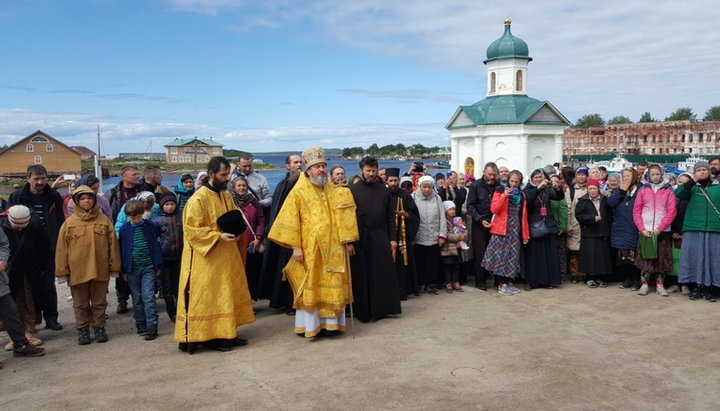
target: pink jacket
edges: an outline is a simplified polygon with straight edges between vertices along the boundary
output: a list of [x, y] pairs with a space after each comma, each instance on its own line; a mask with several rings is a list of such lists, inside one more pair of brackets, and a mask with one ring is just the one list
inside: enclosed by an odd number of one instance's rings
[[639, 231], [647, 230], [652, 231], [657, 230], [662, 231], [670, 231], [670, 226], [677, 213], [677, 201], [671, 187], [665, 185], [656, 192], [654, 192], [650, 185], [645, 185], [639, 189], [634, 205], [633, 212], [633, 220]]

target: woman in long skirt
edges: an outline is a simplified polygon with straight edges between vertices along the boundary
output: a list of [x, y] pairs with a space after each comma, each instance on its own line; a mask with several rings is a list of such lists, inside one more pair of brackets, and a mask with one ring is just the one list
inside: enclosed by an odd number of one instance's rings
[[524, 194], [519, 188], [522, 181], [522, 173], [515, 170], [508, 175], [508, 188], [498, 187], [495, 192], [491, 204], [491, 212], [495, 215], [492, 221], [490, 230], [491, 238], [482, 261], [482, 267], [496, 275], [498, 286], [498, 292], [502, 295], [511, 295], [521, 291], [511, 284], [521, 271], [521, 263], [520, 258], [521, 244], [526, 244], [529, 239], [529, 229], [527, 219], [527, 209]]

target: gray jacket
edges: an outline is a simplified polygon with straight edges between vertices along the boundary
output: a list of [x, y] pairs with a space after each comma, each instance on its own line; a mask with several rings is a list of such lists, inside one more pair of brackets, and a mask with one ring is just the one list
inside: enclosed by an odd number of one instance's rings
[[438, 245], [438, 239], [441, 237], [446, 238], [446, 221], [444, 215], [444, 210], [440, 196], [433, 192], [430, 196], [426, 197], [422, 195], [419, 189], [412, 193], [412, 197], [418, 209], [420, 217], [420, 223], [418, 232], [413, 243], [426, 246]]
[[[9, 241], [6, 235], [2, 229], [0, 229], [0, 261], [7, 263], [9, 258], [10, 252], [10, 248]], [[3, 270], [0, 274], [0, 297], [4, 296], [10, 293], [9, 281], [8, 272]]]

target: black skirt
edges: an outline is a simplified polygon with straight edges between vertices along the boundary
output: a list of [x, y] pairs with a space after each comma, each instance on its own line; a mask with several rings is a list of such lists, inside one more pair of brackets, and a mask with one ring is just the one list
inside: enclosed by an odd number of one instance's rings
[[561, 284], [561, 279], [559, 267], [559, 256], [557, 239], [555, 235], [550, 235], [537, 239], [531, 239], [525, 247], [525, 252], [526, 282], [533, 287], [541, 285], [557, 285]]
[[609, 243], [607, 237], [586, 237], [582, 236], [579, 254], [579, 271], [586, 275], [606, 275], [613, 273], [612, 260]]

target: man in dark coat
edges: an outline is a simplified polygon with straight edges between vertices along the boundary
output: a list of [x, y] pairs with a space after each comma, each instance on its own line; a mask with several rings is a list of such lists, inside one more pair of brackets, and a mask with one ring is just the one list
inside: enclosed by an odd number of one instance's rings
[[[394, 211], [394, 219], [396, 223], [397, 233], [395, 240], [398, 244], [398, 248], [396, 251], [395, 264], [401, 300], [406, 300], [408, 294], [418, 294], [418, 284], [417, 275], [415, 269], [412, 243], [418, 230], [420, 222], [419, 212], [415, 203], [410, 194], [400, 188], [399, 168], [386, 168], [386, 174], [387, 178], [386, 182], [389, 190], [391, 199], [390, 203]], [[404, 227], [405, 235], [402, 236], [400, 220], [401, 216], [404, 216]], [[407, 258], [407, 266], [403, 255], [403, 250], [408, 253]], [[402, 203], [402, 211], [398, 211], [398, 202]], [[403, 241], [405, 245], [403, 248]]]
[[481, 265], [485, 251], [491, 236], [490, 232], [491, 220], [493, 215], [490, 210], [491, 201], [496, 188], [500, 186], [498, 179], [498, 168], [496, 164], [492, 162], [488, 162], [485, 166], [483, 172], [483, 176], [471, 184], [468, 193], [467, 208], [467, 212], [472, 218], [472, 241], [474, 261], [474, 266], [476, 287], [484, 291], [488, 288], [486, 283], [490, 273]]
[[[0, 214], [0, 227], [9, 242], [11, 263], [7, 272], [11, 294], [16, 303], [19, 318], [24, 327], [25, 336], [33, 343], [37, 340], [35, 336], [35, 326], [41, 322], [38, 314], [42, 309], [47, 287], [45, 282], [44, 273], [49, 258], [54, 258], [48, 236], [36, 222], [31, 222], [29, 210], [20, 204]], [[28, 216], [25, 218], [17, 218], [18, 214]]]
[[357, 208], [356, 212], [360, 239], [353, 246], [351, 252], [352, 283], [355, 315], [363, 322], [378, 320], [388, 315], [401, 313], [399, 287], [394, 265], [392, 258], [392, 251], [397, 248], [396, 238], [397, 234], [393, 216], [393, 208], [389, 191], [377, 176], [378, 163], [376, 158], [367, 156], [360, 161], [361, 180], [350, 187]]
[[[292, 250], [282, 247], [276, 243], [265, 238], [266, 249], [263, 254], [263, 259], [257, 293], [259, 299], [270, 299], [270, 308], [284, 309], [288, 315], [293, 315], [293, 293], [287, 281], [283, 279], [283, 269], [292, 255]], [[269, 232], [288, 194], [295, 185], [302, 170], [302, 158], [298, 155], [288, 155], [285, 164], [288, 171], [285, 178], [279, 182], [274, 191], [267, 221], [267, 228], [265, 232]]]
[[[121, 169], [121, 181], [114, 187], [108, 190], [103, 196], [108, 199], [111, 206], [113, 223], [117, 221], [118, 214], [124, 204], [129, 200], [135, 197], [139, 194], [138, 186], [140, 185], [140, 174], [138, 168], [134, 166], [126, 166]], [[115, 280], [115, 288], [118, 302], [117, 313], [123, 314], [128, 312], [127, 302], [130, 296], [130, 290], [127, 282], [122, 276], [118, 276]]]
[[58, 322], [57, 299], [57, 292], [55, 287], [54, 252], [60, 228], [64, 221], [63, 202], [58, 192], [51, 188], [48, 182], [47, 170], [41, 165], [28, 166], [26, 184], [11, 194], [9, 200], [9, 206], [18, 205], [24, 205], [32, 211], [32, 222], [42, 228], [49, 241], [50, 252], [43, 262], [45, 269], [42, 275], [43, 288], [39, 304], [42, 310], [47, 328], [58, 331], [63, 328]]

